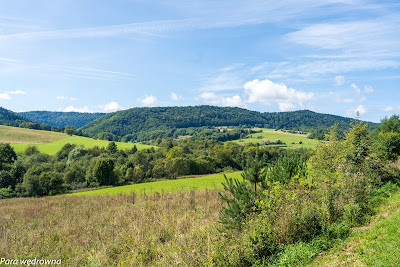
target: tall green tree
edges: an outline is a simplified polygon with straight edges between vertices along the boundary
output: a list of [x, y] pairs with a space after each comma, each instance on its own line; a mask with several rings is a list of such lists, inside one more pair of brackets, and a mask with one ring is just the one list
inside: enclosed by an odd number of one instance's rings
[[245, 167], [243, 172], [242, 175], [243, 178], [248, 181], [253, 185], [254, 189], [254, 201], [258, 200], [257, 199], [257, 185], [260, 184], [264, 185], [265, 184], [266, 174], [265, 168], [262, 161], [256, 157], [256, 158], [251, 160], [249, 164], [249, 166]]
[[65, 129], [64, 132], [69, 135], [72, 136], [74, 133], [75, 135], [75, 128], [73, 126], [68, 125], [64, 127], [66, 128]]
[[116, 183], [117, 182], [117, 178], [113, 171], [114, 169], [114, 161], [110, 158], [102, 158], [98, 159], [94, 167], [92, 172], [93, 176], [98, 183], [102, 186], [103, 185], [111, 185]]
[[13, 148], [7, 143], [0, 143], [0, 170], [7, 169], [9, 168], [12, 163], [16, 160], [17, 160], [17, 156]]

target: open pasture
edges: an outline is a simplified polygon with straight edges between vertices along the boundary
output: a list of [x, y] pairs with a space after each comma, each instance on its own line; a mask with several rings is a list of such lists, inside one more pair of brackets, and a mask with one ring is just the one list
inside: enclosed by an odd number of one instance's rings
[[206, 190], [202, 191], [188, 190], [172, 193], [137, 195], [130, 194], [85, 196], [57, 196], [53, 197], [9, 199], [0, 201], [0, 219], [1, 225], [0, 256], [10, 259], [50, 259], [61, 260], [61, 266], [209, 266], [209, 260], [221, 238], [218, 228], [219, 213], [222, 203], [217, 190]]
[[[262, 133], [254, 133], [249, 135], [242, 139], [237, 140], [233, 141], [240, 144], [253, 143], [260, 143], [260, 144], [264, 143], [264, 140], [268, 140], [271, 142], [275, 142], [277, 139], [286, 144], [285, 147], [290, 148], [308, 148], [313, 147], [319, 142], [316, 140], [307, 138], [307, 135], [289, 133], [280, 131], [276, 131], [272, 129], [261, 128], [256, 130], [262, 130]], [[273, 144], [272, 146], [284, 146], [282, 145], [277, 145]]]
[[[83, 146], [89, 148], [97, 146], [100, 147], [107, 147], [110, 142], [103, 140], [97, 140], [90, 138], [78, 136], [72, 136], [62, 133], [35, 130], [15, 127], [4, 126], [0, 126], [0, 142], [10, 143], [16, 152], [22, 152], [30, 145], [36, 145], [40, 152], [52, 155], [56, 154], [65, 144], [69, 143]], [[131, 149], [135, 144], [133, 143], [116, 142], [118, 149]], [[138, 150], [154, 147], [153, 146], [140, 144], [136, 144]]]
[[[145, 183], [135, 184], [123, 186], [111, 187], [88, 191], [76, 192], [69, 195], [95, 195], [118, 194], [128, 194], [134, 192], [137, 194], [152, 193], [156, 192], [159, 193], [165, 192], [166, 193], [187, 190], [194, 189], [198, 190], [209, 189], [221, 189], [222, 187], [221, 182], [225, 181], [224, 174], [216, 174], [212, 175], [208, 175], [192, 178], [184, 178], [172, 180], [168, 180]], [[241, 172], [240, 171], [236, 172], [228, 173], [225, 175], [229, 178], [241, 178]]]

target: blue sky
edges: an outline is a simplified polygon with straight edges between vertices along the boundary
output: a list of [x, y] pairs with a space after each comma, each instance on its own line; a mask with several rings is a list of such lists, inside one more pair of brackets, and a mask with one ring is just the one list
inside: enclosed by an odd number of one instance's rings
[[396, 1], [335, 0], [317, 1], [310, 0], [250, 1], [121, 0], [109, 1], [48, 0], [34, 1], [28, 0], [0, 1], [0, 106], [15, 111], [46, 110], [61, 111], [104, 112], [143, 106], [182, 106], [206, 104], [243, 107], [253, 110], [270, 112], [309, 109], [318, 112], [354, 117], [359, 113], [362, 119], [378, 122], [381, 118], [400, 112], [400, 3]]

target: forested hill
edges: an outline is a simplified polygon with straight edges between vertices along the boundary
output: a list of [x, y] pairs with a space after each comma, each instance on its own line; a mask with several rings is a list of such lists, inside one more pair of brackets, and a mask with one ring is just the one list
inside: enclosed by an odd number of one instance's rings
[[41, 111], [32, 111], [28, 112], [20, 112], [19, 115], [39, 123], [44, 123], [50, 125], [50, 126], [63, 127], [67, 125], [74, 126], [75, 128], [79, 128], [106, 114], [107, 113], [90, 113], [68, 112], [63, 112]]
[[134, 108], [107, 114], [82, 127], [83, 132], [92, 135], [96, 135], [102, 132], [108, 132], [123, 137], [125, 136], [127, 140], [141, 140], [151, 139], [159, 136], [167, 138], [166, 134], [170, 135], [177, 129], [194, 127], [213, 126], [253, 126], [269, 128], [292, 129], [326, 128], [338, 123], [340, 128], [348, 129], [350, 125], [351, 119], [334, 115], [322, 114], [306, 110], [289, 112], [263, 113], [240, 108], [208, 106], [171, 107]]
[[32, 121], [15, 113], [9, 110], [0, 107], [0, 125], [17, 126], [18, 126], [22, 123], [25, 123], [30, 122]]

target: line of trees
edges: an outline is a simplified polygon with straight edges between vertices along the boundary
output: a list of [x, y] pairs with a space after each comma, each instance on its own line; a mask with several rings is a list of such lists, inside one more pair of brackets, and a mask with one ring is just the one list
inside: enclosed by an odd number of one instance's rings
[[[155, 142], [159, 146], [138, 151], [135, 145], [131, 150], [119, 150], [115, 142], [110, 142], [107, 148], [87, 148], [67, 143], [55, 156], [40, 153], [36, 146], [28, 146], [23, 153], [16, 153], [9, 144], [0, 144], [0, 197], [31, 196], [37, 196], [61, 194], [70, 190], [82, 188], [112, 185], [121, 185], [131, 183], [138, 183], [158, 178], [174, 179], [180, 176], [208, 174], [224, 171], [241, 170], [247, 163], [249, 156], [255, 155], [256, 151], [268, 162], [274, 163], [280, 156], [296, 152], [254, 144], [239, 145], [232, 142], [221, 142], [218, 138], [227, 139], [230, 135], [243, 134], [242, 130], [225, 131], [217, 133], [218, 139], [214, 135], [205, 140], [206, 135], [198, 139], [175, 140], [171, 139], [159, 139]], [[305, 153], [305, 149], [295, 153]]]

